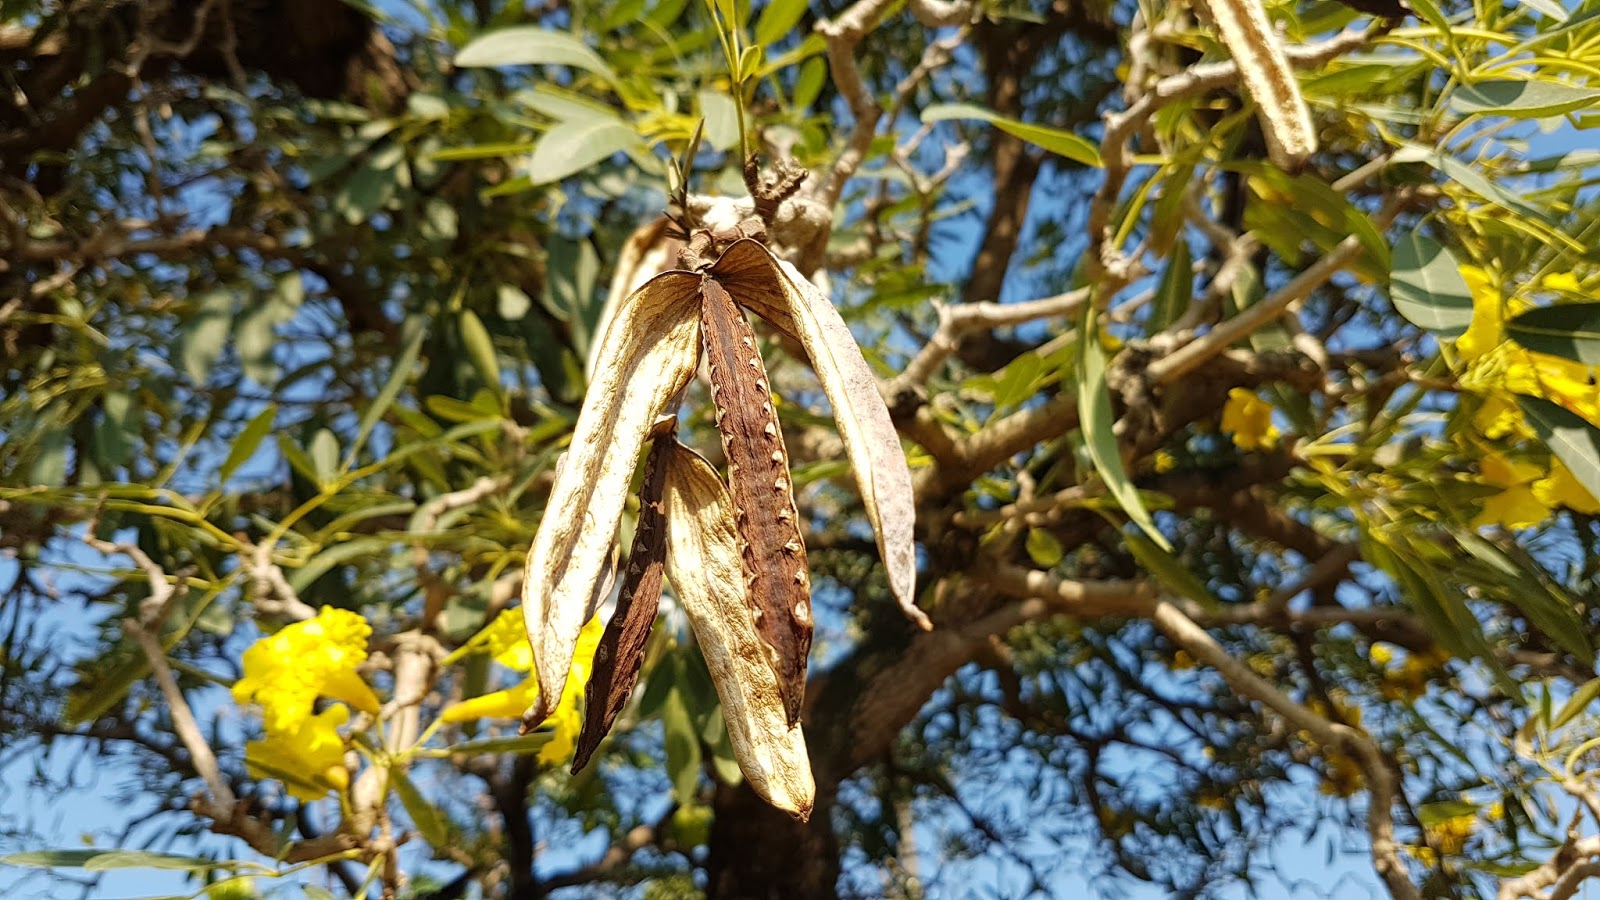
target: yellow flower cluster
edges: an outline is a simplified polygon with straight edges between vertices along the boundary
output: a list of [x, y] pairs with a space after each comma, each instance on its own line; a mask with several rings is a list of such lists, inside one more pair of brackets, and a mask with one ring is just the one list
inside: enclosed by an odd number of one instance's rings
[[1220, 426], [1223, 431], [1231, 433], [1236, 446], [1245, 451], [1268, 449], [1275, 446], [1280, 433], [1272, 421], [1272, 406], [1247, 388], [1232, 388], [1223, 410]]
[[1480, 267], [1462, 266], [1461, 271], [1473, 295], [1473, 313], [1470, 327], [1456, 342], [1457, 355], [1468, 368], [1461, 380], [1463, 386], [1486, 395], [1487, 401], [1474, 423], [1491, 439], [1511, 433], [1532, 436], [1517, 410], [1512, 394], [1541, 396], [1600, 426], [1600, 390], [1591, 367], [1575, 361], [1527, 350], [1507, 338], [1504, 321], [1528, 308], [1526, 301], [1505, 299], [1493, 276]]
[[[514, 719], [520, 717], [532, 704], [538, 693], [537, 679], [532, 672], [531, 651], [524, 635], [522, 609], [516, 608], [502, 613], [470, 642], [494, 656], [496, 661], [509, 668], [530, 673], [523, 681], [509, 688], [461, 701], [443, 710], [441, 717], [445, 722], [462, 722], [485, 718]], [[552, 739], [539, 750], [538, 760], [545, 765], [554, 765], [570, 758], [582, 727], [581, 702], [591, 671], [596, 649], [605, 625], [597, 615], [587, 623], [580, 634], [569, 676], [558, 704], [546, 722], [553, 727]]]
[[366, 658], [370, 626], [360, 614], [324, 606], [314, 618], [292, 624], [255, 642], [243, 655], [243, 676], [233, 685], [232, 694], [239, 705], [254, 703], [262, 708], [265, 737], [246, 745], [246, 763], [253, 776], [269, 775], [284, 781], [293, 796], [305, 800], [319, 800], [329, 790], [341, 790], [348, 785], [348, 773], [343, 764], [344, 740], [336, 728], [349, 720], [349, 710], [339, 703], [313, 715], [315, 702], [320, 697], [337, 699], [375, 716], [381, 704], [372, 690], [355, 671]]
[[[1456, 341], [1455, 350], [1467, 368], [1461, 379], [1462, 386], [1483, 395], [1484, 401], [1474, 419], [1474, 427], [1488, 439], [1534, 437], [1515, 400], [1515, 394], [1543, 397], [1600, 426], [1600, 391], [1593, 368], [1575, 361], [1527, 350], [1507, 338], [1504, 321], [1527, 308], [1527, 302], [1504, 297], [1495, 277], [1484, 269], [1468, 265], [1460, 268], [1473, 297], [1473, 315], [1469, 329]], [[1547, 519], [1557, 506], [1589, 514], [1600, 514], [1600, 504], [1558, 459], [1552, 458], [1548, 471], [1533, 463], [1514, 461], [1490, 452], [1479, 462], [1482, 480], [1503, 490], [1485, 500], [1473, 526], [1500, 525], [1509, 528], [1531, 527]], [[1546, 277], [1540, 285], [1547, 290], [1573, 291], [1577, 285], [1569, 274]]]
[[1559, 459], [1552, 457], [1549, 472], [1532, 463], [1512, 461], [1497, 453], [1488, 453], [1480, 461], [1481, 478], [1485, 483], [1501, 488], [1501, 492], [1484, 499], [1479, 515], [1472, 522], [1473, 527], [1500, 526], [1512, 529], [1532, 527], [1544, 521], [1560, 506], [1589, 515], [1600, 515], [1600, 504]]

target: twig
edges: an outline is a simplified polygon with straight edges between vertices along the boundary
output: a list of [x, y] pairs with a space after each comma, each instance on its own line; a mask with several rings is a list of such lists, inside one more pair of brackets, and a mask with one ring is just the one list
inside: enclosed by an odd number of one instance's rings
[[1075, 315], [1091, 294], [1087, 287], [1053, 296], [1026, 302], [1006, 304], [985, 301], [949, 306], [937, 305], [939, 324], [935, 333], [901, 373], [883, 387], [884, 396], [892, 400], [917, 385], [925, 383], [944, 361], [957, 351], [961, 336], [969, 333], [1028, 322], [1037, 319]]
[[[1153, 384], [1165, 384], [1187, 376], [1200, 366], [1251, 333], [1289, 311], [1292, 305], [1304, 299], [1360, 255], [1363, 247], [1358, 236], [1351, 235], [1340, 242], [1335, 248], [1264, 299], [1218, 325], [1199, 338], [1151, 364], [1147, 374]], [[1406, 200], [1403, 196], [1390, 200], [1374, 219], [1378, 228], [1386, 227], [1398, 214]]]
[[151, 667], [156, 682], [169, 707], [174, 731], [188, 752], [194, 768], [206, 784], [213, 805], [223, 808], [235, 807], [237, 798], [222, 775], [215, 756], [177, 683], [162, 647], [152, 631], [159, 631], [171, 609], [177, 590], [167, 572], [137, 545], [100, 540], [89, 533], [83, 539], [88, 546], [103, 553], [127, 555], [143, 571], [149, 584], [150, 596], [142, 601], [138, 620], [131, 617], [124, 620], [125, 629], [137, 642]]

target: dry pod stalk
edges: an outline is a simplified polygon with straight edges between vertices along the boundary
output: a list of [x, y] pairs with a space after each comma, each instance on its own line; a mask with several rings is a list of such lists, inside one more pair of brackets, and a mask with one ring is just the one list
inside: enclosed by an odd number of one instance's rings
[[[738, 762], [753, 788], [768, 801], [802, 818], [809, 815], [813, 788], [800, 722], [811, 633], [809, 577], [783, 442], [765, 369], [744, 311], [751, 310], [804, 347], [833, 410], [897, 601], [919, 627], [930, 625], [915, 603], [914, 499], [908, 467], [874, 378], [847, 327], [825, 295], [747, 234], [760, 234], [761, 220], [750, 220], [728, 234], [694, 233], [681, 257], [683, 268], [658, 275], [613, 306], [596, 347], [592, 382], [529, 555], [524, 580], [524, 612], [541, 694], [523, 720], [526, 732], [550, 712], [543, 698], [560, 697], [589, 602], [612, 550], [631, 478], [646, 441], [654, 436], [641, 498], [641, 513], [616, 614], [597, 653], [575, 768], [586, 764], [633, 689], [659, 596], [663, 569], [693, 627], [714, 679]], [[669, 434], [682, 389], [697, 368], [702, 347], [707, 356], [715, 416], [729, 466], [727, 481]], [[713, 262], [701, 260], [725, 244]]]
[[1246, 87], [1255, 101], [1271, 159], [1276, 165], [1289, 171], [1299, 171], [1316, 148], [1317, 143], [1307, 106], [1277, 32], [1273, 29], [1260, 0], [1203, 0], [1203, 5], [1217, 26], [1223, 41], [1235, 59]]

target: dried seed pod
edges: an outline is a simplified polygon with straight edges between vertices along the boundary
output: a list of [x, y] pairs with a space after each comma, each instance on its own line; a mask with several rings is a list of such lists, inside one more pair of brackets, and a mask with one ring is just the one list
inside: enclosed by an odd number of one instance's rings
[[648, 282], [623, 302], [599, 339], [597, 371], [577, 420], [566, 461], [552, 485], [547, 507], [526, 562], [523, 591], [524, 614], [540, 689], [535, 705], [524, 718], [523, 731], [534, 729], [549, 713], [564, 689], [578, 635], [586, 619], [586, 605], [613, 545], [632, 477], [648, 432], [694, 373], [698, 357], [700, 276], [670, 271]]
[[767, 660], [767, 647], [749, 614], [732, 502], [715, 469], [701, 457], [672, 440], [663, 501], [668, 522], [666, 572], [695, 633], [720, 700], [735, 758], [754, 791], [768, 802], [806, 821], [813, 806], [815, 787], [802, 728], [788, 721], [776, 675]]
[[1292, 172], [1298, 172], [1316, 149], [1317, 143], [1308, 108], [1288, 60], [1278, 33], [1274, 30], [1260, 0], [1204, 0], [1204, 5], [1217, 26], [1223, 42], [1234, 57], [1245, 85], [1255, 101], [1271, 159], [1278, 166]]
[[701, 320], [715, 419], [727, 460], [728, 476], [750, 605], [754, 608], [756, 626], [767, 645], [789, 724], [799, 720], [804, 693], [807, 660], [812, 634], [809, 581], [806, 556], [790, 484], [786, 449], [771, 400], [770, 386], [750, 325], [730, 294], [709, 276], [702, 285]]
[[923, 629], [932, 628], [927, 616], [915, 606], [916, 563], [914, 537], [915, 501], [911, 480], [898, 435], [878, 389], [878, 383], [847, 326], [826, 295], [789, 264], [774, 257], [766, 247], [755, 241], [744, 240], [731, 244], [710, 272], [736, 301], [803, 345], [831, 406], [877, 540], [892, 592], [906, 616]]
[[648, 454], [640, 497], [641, 503], [627, 569], [614, 613], [596, 648], [591, 677], [585, 689], [585, 715], [571, 770], [575, 774], [585, 767], [632, 694], [643, 660], [645, 647], [659, 607], [666, 551], [666, 523], [662, 500], [665, 478], [665, 459], [670, 438], [657, 438]]

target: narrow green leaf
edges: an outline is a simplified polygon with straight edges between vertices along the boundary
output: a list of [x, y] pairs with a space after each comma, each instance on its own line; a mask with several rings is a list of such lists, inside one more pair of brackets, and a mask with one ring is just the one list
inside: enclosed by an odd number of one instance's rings
[[108, 851], [95, 849], [85, 850], [58, 850], [23, 852], [0, 857], [0, 863], [19, 866], [41, 868], [46, 867], [81, 868], [91, 859]]
[[1549, 583], [1538, 573], [1529, 571], [1527, 563], [1520, 565], [1492, 542], [1473, 532], [1463, 530], [1452, 533], [1458, 543], [1475, 558], [1495, 571], [1505, 581], [1495, 586], [1487, 582], [1500, 580], [1491, 576], [1471, 580], [1483, 587], [1499, 587], [1497, 594], [1523, 613], [1529, 622], [1578, 659], [1587, 661], [1593, 659], [1593, 651], [1586, 636], [1586, 626], [1578, 611], [1578, 604], [1560, 588]]
[[462, 309], [458, 318], [459, 333], [469, 359], [484, 384], [497, 393], [501, 388], [499, 364], [492, 340], [487, 329], [476, 313], [469, 309]]
[[405, 339], [400, 353], [395, 359], [390, 374], [384, 385], [364, 411], [359, 423], [356, 437], [348, 451], [345, 463], [346, 468], [353, 466], [357, 455], [376, 426], [392, 405], [406, 385], [415, 369], [426, 333], [422, 318], [418, 317], [407, 320], [402, 330]]
[[481, 753], [496, 754], [502, 753], [521, 754], [537, 752], [553, 739], [553, 734], [547, 731], [521, 736], [501, 737], [472, 740], [448, 746], [445, 750], [450, 754], [477, 754]]
[[83, 868], [90, 871], [105, 871], [127, 868], [146, 868], [193, 871], [227, 867], [232, 864], [207, 859], [136, 850], [101, 851], [83, 864]]
[[639, 138], [633, 129], [618, 119], [561, 122], [541, 137], [527, 165], [528, 176], [534, 185], [555, 182], [592, 166], [639, 143]]
[[924, 110], [922, 116], [924, 122], [965, 119], [974, 119], [986, 122], [1016, 137], [1086, 166], [1101, 167], [1102, 163], [1096, 144], [1072, 132], [1056, 128], [1022, 122], [972, 104], [938, 104]]
[[1540, 118], [1559, 115], [1600, 104], [1600, 89], [1584, 88], [1566, 84], [1542, 81], [1497, 80], [1464, 86], [1457, 90], [1451, 98], [1450, 104], [1453, 110], [1464, 115], [1487, 115], [1516, 119]]
[[1187, 240], [1174, 241], [1173, 250], [1156, 290], [1149, 326], [1151, 333], [1165, 329], [1180, 317], [1192, 302], [1194, 277], [1191, 253]]
[[238, 468], [254, 454], [264, 440], [271, 432], [275, 423], [276, 405], [270, 403], [245, 425], [230, 447], [228, 454], [219, 468], [217, 478], [218, 482], [226, 482]]
[[533, 142], [498, 142], [440, 149], [427, 157], [436, 161], [459, 161], [516, 156], [532, 151], [537, 145]]
[[612, 82], [617, 79], [614, 72], [601, 57], [574, 35], [533, 25], [505, 28], [479, 36], [460, 50], [455, 59], [457, 67], [493, 67], [509, 65], [546, 64], [571, 66], [592, 72]]
[[182, 323], [178, 340], [178, 366], [197, 384], [203, 384], [214, 363], [221, 353], [229, 334], [233, 315], [233, 296], [225, 291], [213, 289], [194, 299], [194, 310]]
[[1527, 419], [1533, 426], [1541, 439], [1592, 495], [1600, 496], [1600, 429], [1564, 407], [1543, 398], [1519, 395], [1518, 402]]
[[287, 580], [297, 592], [305, 589], [324, 574], [336, 566], [361, 557], [381, 554], [391, 546], [391, 542], [383, 538], [368, 536], [347, 540], [331, 546], [316, 554], [303, 566], [293, 571]]
[[662, 708], [662, 718], [665, 731], [666, 770], [672, 783], [674, 796], [681, 805], [693, 802], [701, 771], [701, 753], [699, 737], [694, 726], [686, 701], [679, 690], [673, 689], [668, 694]]
[[307, 884], [300, 887], [305, 896], [305, 900], [336, 900], [335, 895], [330, 891], [320, 886]]
[[1394, 162], [1426, 162], [1448, 178], [1493, 204], [1536, 220], [1547, 220], [1547, 212], [1523, 200], [1518, 194], [1504, 189], [1494, 183], [1472, 166], [1436, 149], [1408, 143], [1393, 158]]
[[822, 58], [814, 58], [806, 61], [802, 66], [795, 82], [792, 98], [793, 105], [800, 111], [807, 111], [819, 97], [827, 76], [827, 64]]
[[404, 771], [397, 767], [391, 767], [389, 771], [390, 783], [395, 789], [407, 814], [423, 837], [435, 848], [445, 848], [449, 839], [448, 823], [441, 811], [426, 799]]
[[1126, 475], [1115, 434], [1112, 404], [1106, 377], [1106, 359], [1099, 340], [1095, 309], [1092, 304], [1085, 304], [1085, 315], [1080, 321], [1078, 348], [1078, 400], [1080, 425], [1088, 453], [1109, 494], [1129, 517], [1162, 549], [1170, 551], [1172, 546], [1157, 529], [1137, 490]]
[[1589, 365], [1600, 365], [1600, 302], [1586, 302], [1542, 307], [1529, 310], [1513, 318], [1506, 326], [1506, 334], [1528, 350], [1558, 356]]
[[1472, 294], [1460, 271], [1459, 264], [1447, 248], [1423, 234], [1420, 228], [1402, 236], [1396, 244], [1393, 254], [1390, 294], [1397, 311], [1410, 322], [1446, 338], [1460, 337], [1470, 325], [1472, 314]]
[[1588, 681], [1578, 688], [1554, 715], [1550, 726], [1551, 730], [1559, 729], [1587, 709], [1600, 695], [1600, 677]]
[[754, 26], [754, 34], [756, 43], [761, 46], [768, 46], [789, 34], [799, 22], [807, 7], [807, 0], [772, 0], [763, 9]]
[[1126, 546], [1143, 568], [1168, 588], [1208, 609], [1217, 607], [1219, 603], [1202, 580], [1177, 558], [1141, 534], [1127, 533], [1122, 536]]

